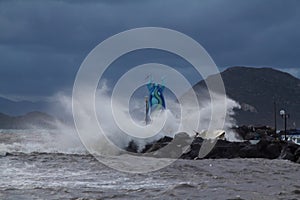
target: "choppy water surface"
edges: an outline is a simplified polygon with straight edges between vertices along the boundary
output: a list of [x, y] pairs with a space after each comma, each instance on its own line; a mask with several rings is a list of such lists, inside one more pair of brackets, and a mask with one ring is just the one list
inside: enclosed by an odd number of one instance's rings
[[[24, 148], [24, 144], [15, 137], [13, 141], [7, 133], [1, 135], [2, 155], [0, 159], [0, 199], [140, 199], [144, 198], [171, 199], [300, 199], [300, 165], [291, 162], [282, 160], [248, 159], [189, 160], [179, 160], [167, 167], [158, 171], [144, 174], [134, 174], [119, 172], [105, 166], [91, 156], [85, 153], [78, 154], [70, 153], [38, 152], [23, 152], [19, 150]], [[10, 154], [5, 156], [3, 151], [9, 147]], [[19, 147], [13, 154], [13, 146]], [[152, 162], [159, 162], [154, 157]]]

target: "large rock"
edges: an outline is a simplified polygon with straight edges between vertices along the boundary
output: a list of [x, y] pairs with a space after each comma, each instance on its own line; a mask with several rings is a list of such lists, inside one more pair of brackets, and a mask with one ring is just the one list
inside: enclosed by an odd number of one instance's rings
[[300, 146], [292, 142], [283, 142], [283, 148], [279, 157], [280, 159], [284, 159], [289, 160], [294, 162], [298, 161], [297, 160], [296, 151], [298, 155], [298, 152], [297, 151], [299, 147]]
[[147, 144], [143, 150], [142, 149], [142, 153], [147, 153], [157, 151], [157, 150], [162, 148], [170, 143], [173, 139], [173, 138], [166, 136], [162, 138], [157, 141], [150, 144]]
[[231, 142], [223, 140], [218, 140], [212, 151], [204, 158], [235, 158], [239, 157], [239, 150], [243, 147], [248, 144], [240, 142]]
[[165, 156], [163, 155], [167, 155], [168, 158], [178, 158], [183, 154], [190, 148], [190, 144], [191, 144], [193, 140], [192, 139], [188, 134], [184, 132], [179, 132], [181, 133], [177, 133], [172, 141], [162, 152], [161, 158]]
[[131, 140], [125, 150], [129, 152], [136, 153], [138, 152], [138, 147], [136, 143], [132, 140]]
[[260, 158], [261, 156], [261, 155], [258, 150], [256, 145], [252, 144], [250, 144], [245, 146], [239, 150], [239, 154], [241, 158]]
[[239, 135], [241, 139], [246, 140], [255, 140], [259, 139], [274, 140], [276, 136], [275, 131], [275, 130], [267, 126], [240, 126], [242, 127], [237, 127], [232, 129]]
[[270, 159], [274, 159], [279, 157], [282, 149], [281, 145], [278, 143], [272, 143], [268, 145], [265, 150], [266, 150], [266, 155], [267, 155], [266, 157]]
[[[214, 159], [219, 158], [238, 158], [236, 157], [245, 158], [261, 158], [274, 159], [278, 158], [290, 160], [295, 162], [299, 159], [300, 155], [300, 150], [299, 146], [293, 143], [282, 141], [277, 141], [273, 139], [271, 140], [266, 138], [261, 140], [256, 144], [252, 144], [248, 141], [244, 142], [231, 142], [223, 140], [218, 140], [216, 144], [212, 150], [209, 154], [204, 157], [206, 158], [210, 158]], [[203, 140], [202, 138], [195, 138], [191, 145], [190, 151], [186, 153], [181, 156], [182, 159], [194, 159], [198, 156]]]
[[294, 155], [297, 157], [295, 158], [300, 158], [300, 145], [295, 152]]
[[279, 157], [281, 159], [293, 161], [296, 161], [295, 158], [294, 154], [291, 152], [290, 148], [285, 147], [285, 149], [284, 147]]
[[182, 155], [181, 158], [184, 159], [194, 159], [199, 156], [198, 155], [202, 144], [202, 143], [204, 139], [200, 137], [195, 137], [190, 146], [190, 150]]

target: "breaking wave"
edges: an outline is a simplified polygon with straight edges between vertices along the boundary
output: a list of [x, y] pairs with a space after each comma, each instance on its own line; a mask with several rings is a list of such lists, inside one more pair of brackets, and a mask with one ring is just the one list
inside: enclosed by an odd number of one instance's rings
[[[16, 152], [23, 153], [34, 153], [32, 152], [49, 153], [78, 154], [87, 154], [86, 145], [97, 152], [99, 148], [103, 151], [106, 149], [101, 149], [103, 138], [97, 136], [96, 138], [92, 137], [87, 139], [88, 143], [83, 145], [78, 135], [74, 125], [67, 125], [57, 122], [57, 129], [51, 130], [41, 129], [37, 127], [27, 130], [0, 130], [0, 154]], [[166, 122], [162, 130], [157, 134], [148, 138], [138, 138], [128, 135], [120, 130], [111, 113], [111, 101], [108, 88], [104, 82], [100, 87], [96, 93], [96, 101], [101, 103], [96, 104], [96, 110], [99, 120], [107, 138], [114, 144], [121, 149], [125, 149], [130, 141], [134, 141], [141, 151], [146, 144], [159, 139], [164, 136], [174, 137], [177, 132], [185, 132], [192, 136], [197, 132], [203, 131], [190, 129], [188, 125], [184, 127], [180, 127], [180, 116], [187, 121], [192, 120], [198, 113], [200, 116], [199, 127], [206, 129], [210, 123], [211, 117], [211, 103], [209, 99], [201, 102], [201, 106], [198, 110], [191, 108], [189, 113], [185, 116], [181, 116], [180, 107], [176, 100], [170, 100], [166, 97], [169, 110], [165, 110], [167, 118]], [[226, 104], [227, 116], [223, 127], [215, 127], [215, 129], [221, 129], [225, 130], [227, 140], [235, 140], [235, 133], [231, 131], [231, 127], [235, 125], [233, 117], [234, 114], [233, 109], [240, 106], [234, 101], [227, 97]], [[60, 114], [72, 120], [72, 98], [61, 93], [55, 96], [60, 103]], [[145, 109], [143, 99], [134, 99], [131, 103], [131, 111], [141, 114], [131, 115], [134, 120], [141, 125], [143, 125], [143, 113]], [[221, 99], [214, 104], [214, 110], [222, 109], [224, 103]], [[82, 112], [82, 122], [88, 120], [90, 113]], [[120, 103], [118, 109], [125, 111], [129, 107]], [[86, 127], [87, 132], [95, 127]]]

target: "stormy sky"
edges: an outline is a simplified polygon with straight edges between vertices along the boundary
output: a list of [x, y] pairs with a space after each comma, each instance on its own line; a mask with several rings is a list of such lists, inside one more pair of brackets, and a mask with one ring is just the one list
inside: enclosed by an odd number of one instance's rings
[[[75, 1], [67, 0], [31, 1], [1, 0], [0, 5], [0, 96], [15, 99], [41, 99], [49, 97], [60, 91], [70, 91], [80, 65], [89, 52], [102, 41], [115, 34], [133, 28], [150, 26], [170, 28], [181, 32], [191, 37], [200, 43], [207, 51], [221, 70], [231, 66], [263, 66], [277, 68], [291, 73], [295, 76], [300, 77], [300, 1], [296, 0], [191, 0], [131, 0]], [[174, 65], [179, 68], [181, 64], [187, 64], [181, 60], [164, 52], [152, 51], [129, 56], [123, 59], [122, 64], [127, 66], [146, 63], [150, 61]]]

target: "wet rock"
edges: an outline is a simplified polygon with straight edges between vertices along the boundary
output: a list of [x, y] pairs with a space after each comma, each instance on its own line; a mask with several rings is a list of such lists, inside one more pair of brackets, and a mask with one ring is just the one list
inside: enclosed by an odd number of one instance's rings
[[266, 138], [259, 141], [256, 146], [257, 150], [257, 157], [262, 158], [274, 159], [279, 157], [281, 152], [281, 150], [282, 148], [280, 143], [270, 139], [268, 141], [268, 138]]
[[266, 148], [266, 152], [267, 158], [271, 159], [275, 159], [279, 157], [282, 149], [280, 144], [278, 143], [273, 143], [269, 144]]
[[190, 148], [190, 145], [192, 141], [192, 139], [187, 133], [183, 132], [176, 134], [174, 138], [173, 138], [166, 136], [163, 138], [150, 144], [147, 144], [141, 153], [142, 153], [146, 156], [150, 156], [162, 158], [176, 158], [176, 159], [186, 152], [186, 150]]
[[126, 149], [126, 151], [134, 153], [137, 153], [138, 151], [138, 147], [136, 143], [132, 140], [131, 140], [128, 145]]
[[[296, 150], [294, 154], [296, 158], [296, 159], [300, 161], [300, 145], [297, 150]], [[299, 163], [299, 162], [298, 161], [298, 163]]]
[[267, 147], [270, 143], [269, 141], [265, 140], [261, 140], [257, 143], [256, 147], [257, 145], [257, 150], [261, 152], [263, 152]]
[[275, 138], [276, 134], [275, 135], [275, 130], [270, 127], [266, 126], [258, 126], [260, 127], [254, 126], [243, 126], [234, 128], [233, 129], [242, 139], [247, 140], [266, 139], [267, 137], [267, 140], [272, 140]]
[[[216, 144], [212, 150], [205, 158], [213, 158], [211, 159], [220, 158], [235, 158], [239, 157], [244, 158], [261, 158], [274, 159], [278, 158], [292, 160], [290, 161], [294, 161], [299, 158], [296, 156], [296, 152], [300, 154], [300, 150], [294, 148], [300, 147], [286, 142], [282, 142], [274, 140], [263, 139], [256, 144], [252, 144], [249, 142], [231, 142], [223, 140], [218, 140]], [[195, 138], [191, 145], [190, 151], [182, 155], [181, 158], [186, 159], [194, 159], [198, 156], [203, 140], [202, 138]]]
[[231, 142], [223, 140], [218, 140], [212, 151], [204, 158], [235, 158], [239, 157], [239, 155], [238, 153], [241, 147], [240, 148], [241, 143], [235, 142]]
[[163, 149], [156, 155], [160, 157], [176, 158], [176, 159], [178, 158], [187, 151], [188, 148], [190, 148], [190, 145], [192, 141], [192, 139], [187, 133], [183, 132], [176, 134], [173, 140]]
[[241, 126], [239, 127], [233, 128], [234, 131], [243, 139], [245, 139], [247, 134], [251, 131], [249, 127], [245, 126]]
[[287, 142], [287, 146], [293, 154], [294, 154], [299, 147], [299, 145], [298, 145], [293, 142], [289, 142], [291, 141]]
[[150, 144], [147, 144], [143, 150], [142, 149], [142, 153], [152, 152], [162, 148], [170, 143], [173, 139], [173, 138], [166, 136], [162, 138], [157, 141]]
[[[222, 158], [259, 158], [276, 159], [276, 158], [289, 160], [295, 162], [300, 163], [300, 146], [292, 142], [281, 141], [269, 135], [273, 130], [267, 127], [260, 127], [260, 129], [267, 129], [258, 132], [262, 137], [257, 144], [250, 143], [249, 141], [241, 142], [231, 142], [219, 139], [220, 140], [215, 141], [215, 144], [211, 150], [210, 149], [202, 155], [205, 158], [213, 158], [211, 159]], [[163, 157], [170, 158], [178, 158], [179, 156], [183, 159], [197, 159], [202, 145], [205, 145], [204, 139], [198, 136], [192, 138], [186, 133], [182, 132], [175, 135], [175, 138], [168, 137], [164, 137], [159, 140], [147, 145], [146, 146], [141, 153], [144, 153], [145, 156]], [[132, 152], [138, 152], [138, 146], [131, 140], [126, 150]], [[241, 132], [247, 133], [247, 131], [257, 131], [257, 128], [242, 127], [238, 130]]]
[[190, 150], [182, 155], [181, 158], [184, 159], [194, 159], [199, 156], [198, 155], [202, 144], [202, 143], [204, 139], [200, 137], [195, 137], [190, 146]]
[[291, 148], [287, 146], [286, 146], [282, 149], [281, 153], [279, 157], [280, 159], [289, 160], [294, 162], [296, 161], [295, 158], [296, 160], [295, 156], [292, 151], [292, 148]]
[[260, 137], [259, 136], [257, 133], [253, 132], [250, 132], [248, 133], [244, 136], [245, 141], [246, 140], [254, 140]]
[[262, 156], [260, 155], [256, 145], [252, 144], [250, 144], [240, 149], [239, 154], [241, 158], [258, 158]]

